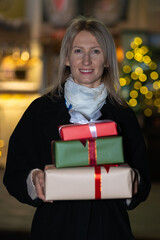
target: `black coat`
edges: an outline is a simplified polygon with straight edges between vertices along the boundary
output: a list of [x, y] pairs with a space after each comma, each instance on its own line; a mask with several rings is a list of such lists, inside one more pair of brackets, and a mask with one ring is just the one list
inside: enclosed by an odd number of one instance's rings
[[126, 206], [126, 201], [121, 199], [113, 200], [100, 200], [66, 201], [55, 201], [52, 203], [43, 203], [40, 199], [32, 200], [29, 196], [27, 191], [26, 180], [30, 171], [35, 168], [44, 169], [45, 164], [51, 164], [51, 140], [56, 140], [60, 139], [58, 131], [58, 126], [62, 124], [69, 124], [70, 115], [65, 105], [64, 96], [60, 99], [53, 99], [49, 94], [35, 100], [26, 111], [19, 122], [10, 139], [6, 169], [4, 177], [4, 183], [10, 194], [17, 198], [21, 202], [37, 207], [36, 213], [32, 225], [32, 235], [33, 239], [74, 240], [133, 240], [134, 238], [131, 232], [127, 211], [127, 209], [134, 209], [138, 204], [146, 199], [150, 190], [150, 179], [149, 170], [146, 153], [146, 149], [143, 137], [135, 115], [131, 109], [115, 106], [107, 97], [106, 104], [101, 108], [102, 116], [100, 119], [107, 119], [114, 120], [119, 125], [119, 134], [123, 136], [123, 140], [125, 161], [132, 167], [139, 171], [141, 178], [138, 193], [134, 196], [130, 205]]

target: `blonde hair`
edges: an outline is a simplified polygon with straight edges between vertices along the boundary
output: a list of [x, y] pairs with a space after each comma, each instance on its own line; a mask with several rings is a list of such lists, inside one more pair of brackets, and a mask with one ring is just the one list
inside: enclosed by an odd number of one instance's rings
[[58, 92], [60, 93], [62, 89], [62, 85], [63, 85], [70, 74], [70, 69], [66, 64], [66, 59], [69, 55], [71, 51], [73, 41], [76, 35], [80, 32], [84, 30], [89, 32], [93, 35], [94, 35], [97, 40], [99, 43], [103, 51], [105, 62], [106, 68], [105, 66], [104, 71], [102, 76], [102, 80], [105, 85], [107, 89], [108, 94], [111, 100], [120, 104], [121, 105], [125, 105], [125, 102], [121, 96], [120, 91], [119, 76], [117, 59], [115, 46], [114, 41], [110, 33], [104, 24], [98, 20], [93, 18], [88, 18], [81, 16], [76, 17], [78, 18], [73, 19], [71, 23], [67, 29], [64, 37], [62, 43], [60, 53], [59, 65], [58, 80], [54, 87], [53, 91], [58, 88]]

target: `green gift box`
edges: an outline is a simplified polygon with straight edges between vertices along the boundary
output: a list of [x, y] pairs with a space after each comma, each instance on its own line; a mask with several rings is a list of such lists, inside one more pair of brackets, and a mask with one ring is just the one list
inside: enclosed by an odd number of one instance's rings
[[74, 167], [79, 166], [83, 166], [92, 165], [90, 166], [105, 164], [120, 163], [124, 163], [123, 147], [122, 142], [122, 137], [120, 136], [114, 136], [110, 137], [104, 137], [93, 139], [81, 141], [77, 140], [67, 141], [52, 141], [52, 157], [53, 161], [57, 168]]

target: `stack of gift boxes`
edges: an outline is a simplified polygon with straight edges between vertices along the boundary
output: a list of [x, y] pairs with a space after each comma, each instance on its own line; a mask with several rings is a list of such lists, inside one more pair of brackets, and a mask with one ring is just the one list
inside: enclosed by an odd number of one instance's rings
[[134, 172], [128, 165], [124, 164], [122, 136], [118, 136], [116, 123], [112, 121], [104, 121], [102, 122], [83, 124], [74, 124], [64, 125], [59, 128], [61, 139], [60, 141], [52, 141], [51, 146], [52, 150], [53, 164], [52, 166], [47, 166], [45, 172], [45, 200], [65, 200], [100, 199], [131, 198], [132, 196], [132, 185], [134, 177]]

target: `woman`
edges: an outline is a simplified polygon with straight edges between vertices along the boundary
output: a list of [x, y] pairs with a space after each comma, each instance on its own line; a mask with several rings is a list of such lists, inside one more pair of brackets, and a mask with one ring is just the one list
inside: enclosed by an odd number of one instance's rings
[[[4, 177], [4, 182], [10, 194], [17, 198], [21, 202], [37, 207], [32, 226], [32, 239], [77, 240], [104, 240], [108, 239], [113, 240], [133, 240], [134, 238], [132, 234], [127, 213], [127, 210], [135, 208], [138, 204], [146, 199], [150, 190], [150, 181], [145, 144], [137, 120], [133, 112], [126, 104], [120, 95], [120, 91], [118, 71], [115, 48], [113, 40], [105, 26], [100, 22], [94, 19], [87, 19], [83, 17], [78, 17], [72, 21], [66, 32], [62, 44], [60, 56], [59, 75], [58, 81], [52, 92], [35, 100], [25, 112], [12, 135], [10, 139], [6, 169]], [[120, 130], [119, 133], [123, 138], [125, 160], [138, 174], [139, 178], [135, 185], [134, 196], [130, 201], [120, 199], [114, 200], [61, 201], [45, 202], [44, 195], [44, 166], [51, 163], [50, 143], [54, 139], [59, 140], [58, 126], [72, 122], [79, 122], [85, 120], [109, 119], [117, 122]]]

